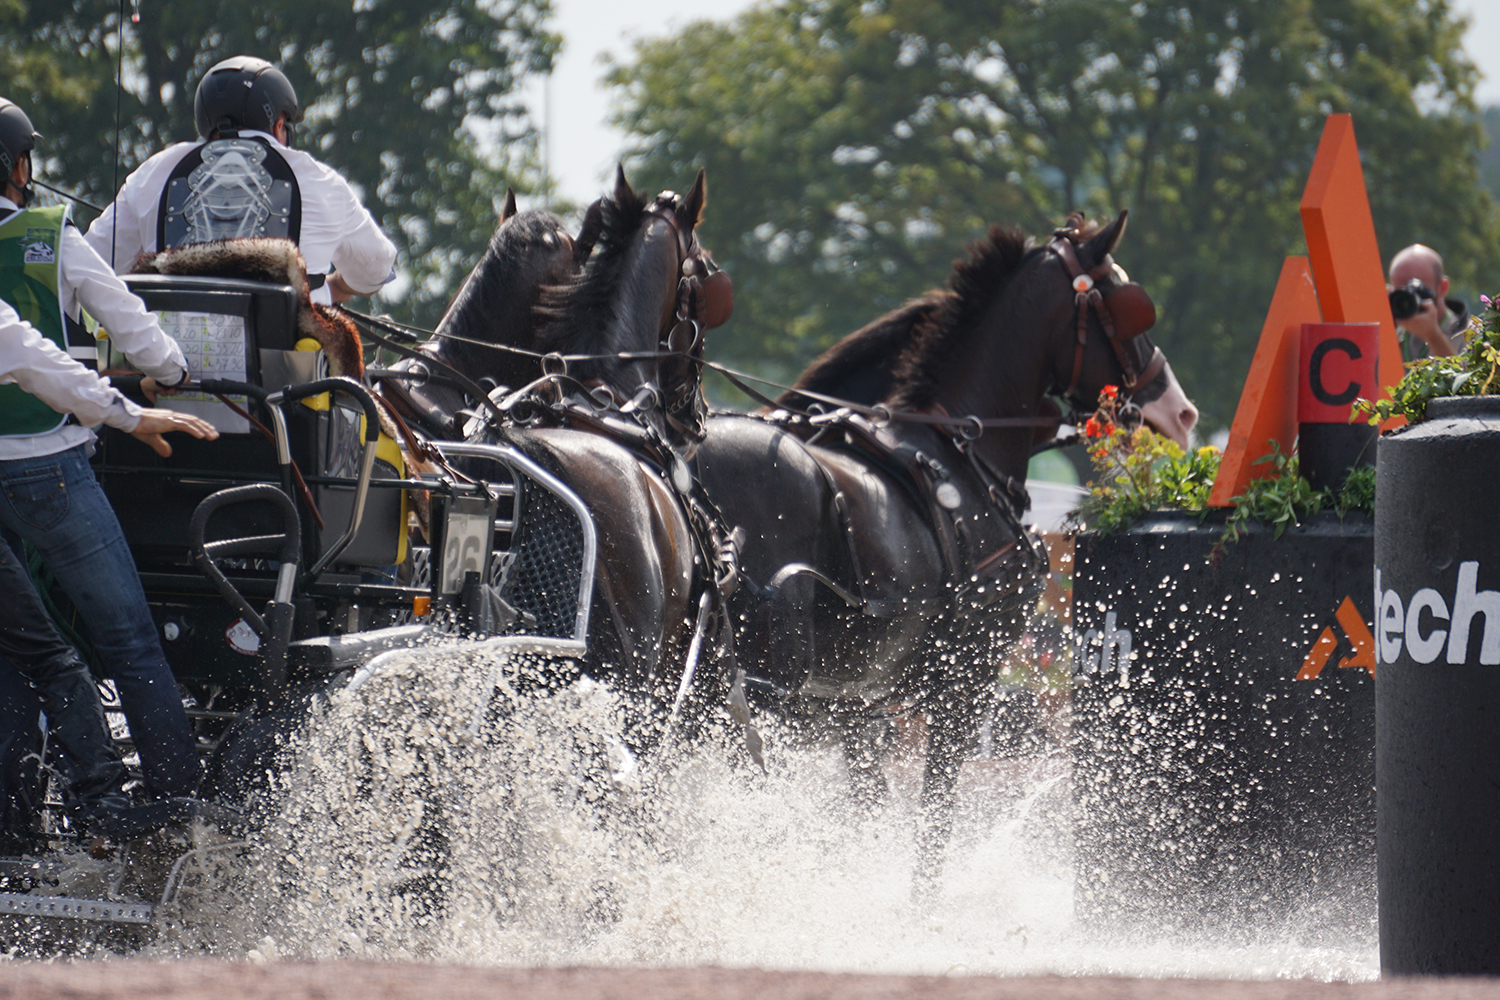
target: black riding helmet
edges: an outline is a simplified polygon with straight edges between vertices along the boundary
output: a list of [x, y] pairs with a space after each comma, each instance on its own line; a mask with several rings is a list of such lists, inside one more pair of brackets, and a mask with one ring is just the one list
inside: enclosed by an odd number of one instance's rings
[[205, 74], [197, 89], [194, 102], [195, 120], [200, 136], [207, 140], [214, 131], [255, 130], [270, 133], [278, 117], [284, 113], [289, 125], [302, 121], [303, 113], [292, 85], [281, 71], [265, 60], [247, 56], [238, 56], [218, 62]]
[[[35, 148], [37, 139], [42, 138], [35, 130], [28, 116], [15, 103], [0, 97], [0, 167], [4, 181], [8, 181], [18, 163]], [[23, 204], [31, 198], [30, 181], [22, 190]], [[0, 182], [1, 190], [4, 182]]]

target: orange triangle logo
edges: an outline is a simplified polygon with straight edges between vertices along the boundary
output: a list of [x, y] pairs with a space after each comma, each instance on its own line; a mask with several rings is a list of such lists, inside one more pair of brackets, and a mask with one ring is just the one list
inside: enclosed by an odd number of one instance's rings
[[[1365, 668], [1372, 677], [1375, 673], [1374, 640], [1371, 631], [1350, 597], [1346, 596], [1335, 614], [1336, 623], [1352, 647], [1352, 652], [1338, 663], [1339, 668]], [[1295, 676], [1296, 680], [1312, 680], [1319, 676], [1339, 645], [1339, 641], [1332, 627], [1325, 627], [1304, 659], [1300, 670]]]

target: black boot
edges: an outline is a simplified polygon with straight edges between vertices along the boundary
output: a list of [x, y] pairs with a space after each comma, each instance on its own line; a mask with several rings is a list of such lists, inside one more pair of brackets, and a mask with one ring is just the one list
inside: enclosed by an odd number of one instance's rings
[[130, 807], [130, 799], [123, 787], [130, 776], [109, 731], [97, 685], [82, 661], [74, 654], [51, 664], [34, 681], [40, 690], [47, 719], [49, 742], [62, 751], [70, 763], [65, 802], [74, 808], [85, 830], [99, 830], [111, 824], [111, 818]]

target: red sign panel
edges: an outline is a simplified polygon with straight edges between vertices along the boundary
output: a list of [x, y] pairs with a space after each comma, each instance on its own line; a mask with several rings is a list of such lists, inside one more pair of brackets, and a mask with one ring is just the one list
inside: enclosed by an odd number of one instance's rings
[[1298, 419], [1300, 423], [1348, 423], [1353, 402], [1360, 397], [1375, 399], [1379, 392], [1376, 370], [1380, 325], [1373, 323], [1307, 323], [1302, 325], [1299, 365]]

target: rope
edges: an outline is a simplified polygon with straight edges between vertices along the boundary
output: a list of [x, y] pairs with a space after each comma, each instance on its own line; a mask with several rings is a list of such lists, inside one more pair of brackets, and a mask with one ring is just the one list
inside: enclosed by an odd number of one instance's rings
[[40, 180], [33, 177], [32, 183], [47, 190], [66, 198], [102, 214], [105, 209], [91, 201], [73, 193]]

